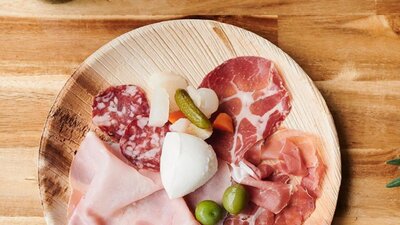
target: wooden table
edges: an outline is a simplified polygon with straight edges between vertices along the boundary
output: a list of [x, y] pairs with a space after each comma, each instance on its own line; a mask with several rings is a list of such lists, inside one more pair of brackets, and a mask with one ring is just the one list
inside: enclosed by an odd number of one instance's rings
[[40, 0], [0, 0], [0, 207], [0, 224], [44, 224], [37, 180], [37, 157], [42, 128], [53, 101], [65, 82], [82, 61], [99, 47], [121, 34], [141, 26], [163, 20], [182, 18], [198, 18], [213, 19], [243, 27], [264, 37], [276, 44], [294, 58], [315, 82], [325, 98], [334, 117], [340, 139], [343, 167], [343, 180], [337, 210], [333, 224], [394, 225], [400, 223], [400, 189], [385, 189], [385, 183], [400, 174], [396, 167], [384, 165], [384, 161], [400, 155], [400, 0], [343, 0], [339, 1], [317, 0], [292, 0], [258, 1], [246, 0], [208, 1], [148, 0], [144, 1], [124, 0], [77, 0], [61, 4], [53, 4]]

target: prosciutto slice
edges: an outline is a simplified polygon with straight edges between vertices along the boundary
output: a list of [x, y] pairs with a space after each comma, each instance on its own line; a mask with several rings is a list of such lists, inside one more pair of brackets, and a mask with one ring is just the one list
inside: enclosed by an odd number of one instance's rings
[[[315, 209], [315, 200], [320, 196], [322, 183], [325, 171], [325, 167], [319, 154], [320, 144], [317, 138], [312, 135], [296, 130], [281, 129], [265, 140], [253, 146], [250, 150], [246, 152], [243, 162], [254, 172], [252, 176], [245, 177], [241, 182], [250, 193], [253, 210], [244, 212], [236, 216], [231, 216], [226, 219], [224, 224], [230, 225], [235, 224], [258, 225], [264, 224], [279, 225], [301, 225], [311, 214]], [[260, 220], [260, 215], [267, 219]]]
[[291, 196], [291, 190], [289, 185], [283, 183], [270, 181], [258, 180], [250, 177], [246, 177], [242, 182], [242, 184], [248, 185], [247, 189], [250, 193], [251, 201], [257, 205], [262, 207], [276, 214], [280, 212], [283, 208], [287, 206]]
[[275, 133], [269, 138], [264, 141], [259, 143], [256, 145], [246, 153], [246, 159], [257, 165], [263, 162], [275, 168], [280, 172], [274, 172], [274, 177], [283, 176], [289, 176], [292, 178], [301, 178], [301, 185], [306, 189], [308, 193], [314, 197], [319, 197], [321, 193], [321, 186], [325, 171], [325, 166], [319, 153], [321, 148], [321, 144], [318, 138], [314, 136], [298, 130], [281, 129]]
[[220, 103], [218, 111], [227, 113], [233, 118], [234, 124], [234, 133], [215, 131], [209, 141], [220, 158], [228, 162], [237, 163], [242, 159], [247, 150], [257, 142], [264, 139], [273, 133], [287, 116], [291, 108], [290, 97], [283, 80], [273, 62], [264, 58], [258, 57], [238, 57], [229, 60], [217, 67], [206, 76], [199, 87], [211, 88], [215, 91], [219, 99]]
[[224, 219], [223, 225], [274, 225], [275, 223], [275, 215], [271, 212], [261, 207], [259, 207], [252, 203], [250, 203], [246, 209], [244, 211], [237, 215], [228, 215], [225, 220]]

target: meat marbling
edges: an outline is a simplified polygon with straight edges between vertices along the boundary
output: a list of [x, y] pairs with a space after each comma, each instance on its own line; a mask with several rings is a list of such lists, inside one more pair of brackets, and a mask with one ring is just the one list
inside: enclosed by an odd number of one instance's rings
[[250, 148], [257, 142], [267, 137], [273, 133], [287, 116], [291, 108], [289, 92], [286, 89], [284, 80], [280, 75], [277, 68], [273, 62], [264, 58], [258, 57], [238, 57], [229, 60], [218, 66], [206, 76], [199, 87], [212, 88], [216, 93], [220, 102], [218, 112], [224, 112], [232, 116], [234, 123], [234, 133], [215, 131], [209, 140], [209, 142], [217, 153], [219, 157], [228, 162], [237, 163], [242, 159], [246, 151]]

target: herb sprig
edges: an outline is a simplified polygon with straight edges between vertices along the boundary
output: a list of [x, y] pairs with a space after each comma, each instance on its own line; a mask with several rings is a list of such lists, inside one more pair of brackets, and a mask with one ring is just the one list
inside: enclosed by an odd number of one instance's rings
[[[400, 187], [400, 177], [397, 178], [389, 182], [386, 186], [387, 188]], [[398, 158], [396, 159], [390, 160], [386, 162], [386, 164], [398, 166], [400, 166], [400, 158]]]

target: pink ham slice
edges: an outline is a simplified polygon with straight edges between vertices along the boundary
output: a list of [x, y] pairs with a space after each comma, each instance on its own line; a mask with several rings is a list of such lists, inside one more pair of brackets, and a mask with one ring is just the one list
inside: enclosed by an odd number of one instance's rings
[[170, 200], [164, 190], [161, 190], [127, 207], [118, 215], [113, 217], [109, 223], [113, 225], [172, 225], [200, 225], [194, 218], [192, 212], [188, 208], [184, 200], [181, 198]]
[[220, 158], [228, 162], [237, 163], [242, 159], [246, 151], [250, 148], [257, 142], [271, 135], [278, 127], [288, 114], [291, 107], [289, 94], [285, 86], [284, 81], [273, 62], [264, 58], [258, 57], [239, 57], [229, 60], [217, 67], [206, 76], [200, 86], [213, 89], [219, 98], [220, 104], [218, 111], [227, 113], [233, 117], [235, 131], [234, 133], [215, 131], [209, 141]]
[[206, 184], [199, 188], [195, 191], [185, 196], [185, 199], [188, 204], [189, 208], [194, 212], [196, 206], [200, 201], [207, 200], [212, 200], [218, 203], [222, 204], [222, 197], [225, 190], [232, 184], [230, 176], [232, 175], [229, 169], [229, 165], [225, 162], [219, 159], [218, 164], [218, 169], [216, 173]]
[[[187, 224], [197, 224], [183, 199], [178, 199], [171, 202], [166, 199], [164, 191], [160, 191], [162, 187], [159, 175], [160, 174], [148, 171], [138, 171], [125, 162], [123, 157], [119, 151], [116, 151], [104, 143], [93, 133], [89, 132], [83, 141], [75, 157], [71, 166], [70, 177], [70, 183], [73, 190], [69, 206], [69, 225], [94, 225], [123, 224], [143, 224], [154, 225], [158, 224], [151, 220], [149, 212], [153, 211], [155, 206], [168, 208], [170, 203], [176, 207], [168, 211], [168, 215], [164, 215], [162, 223], [171, 225], [178, 220], [193, 222]], [[142, 215], [142, 220], [135, 223], [115, 223], [115, 221], [135, 221], [139, 214], [148, 211], [147, 215]], [[182, 215], [182, 218], [171, 218], [171, 215]], [[135, 204], [147, 202], [140, 207]]]
[[[83, 141], [75, 157], [71, 166], [70, 177], [70, 183], [74, 191], [79, 193], [84, 196], [75, 207], [71, 216], [71, 222], [77, 219], [86, 223], [90, 223], [95, 218], [107, 218], [117, 211], [132, 203], [145, 197], [161, 189], [162, 185], [158, 177], [152, 179], [143, 175], [133, 168], [122, 161], [112, 153], [114, 150], [104, 143], [93, 133], [89, 132]], [[72, 196], [75, 197], [74, 202], [76, 203], [76, 196]], [[74, 207], [71, 203], [70, 207]]]

